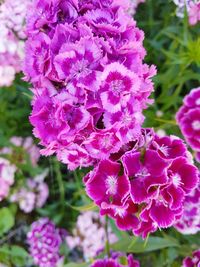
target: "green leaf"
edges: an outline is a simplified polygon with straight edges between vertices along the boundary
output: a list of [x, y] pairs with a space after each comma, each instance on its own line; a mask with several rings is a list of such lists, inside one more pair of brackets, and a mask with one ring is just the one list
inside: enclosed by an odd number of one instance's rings
[[147, 244], [146, 245], [146, 241], [139, 238], [137, 240], [133, 239], [130, 237], [125, 239], [124, 239], [112, 245], [111, 246], [112, 249], [116, 251], [128, 252], [139, 253], [149, 252], [151, 251], [160, 250], [164, 248], [171, 247], [177, 247], [180, 245], [179, 244], [176, 240], [172, 239], [156, 237], [149, 237]]
[[68, 206], [73, 209], [77, 211], [84, 212], [84, 211], [97, 210], [97, 207], [95, 203], [91, 202], [92, 203], [82, 206], [73, 206], [67, 203], [66, 202], [67, 206]]
[[9, 209], [10, 208], [3, 207], [5, 208], [0, 209], [0, 236], [1, 236], [6, 233], [13, 227], [15, 222], [13, 214]]
[[29, 254], [26, 251], [26, 250], [19, 246], [13, 245], [11, 248], [10, 254], [12, 263], [16, 266], [22, 266], [22, 267], [26, 265], [27, 259], [29, 258]]
[[26, 250], [19, 246], [14, 245], [9, 247], [10, 246], [5, 245], [5, 246], [0, 247], [0, 259], [4, 262], [8, 264], [11, 262], [9, 261], [11, 261], [13, 265], [18, 267], [22, 267], [26, 266], [27, 261], [30, 260], [29, 254], [26, 251]]

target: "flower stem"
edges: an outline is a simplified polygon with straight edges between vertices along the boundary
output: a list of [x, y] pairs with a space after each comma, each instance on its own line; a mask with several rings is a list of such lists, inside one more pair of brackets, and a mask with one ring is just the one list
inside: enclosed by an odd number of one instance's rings
[[106, 242], [105, 251], [109, 258], [110, 258], [111, 254], [110, 253], [110, 245], [109, 238], [108, 227], [109, 219], [107, 215], [106, 216], [105, 230], [106, 236]]
[[59, 188], [60, 196], [60, 200], [62, 207], [63, 210], [65, 206], [65, 191], [63, 181], [62, 179], [62, 175], [60, 169], [60, 165], [56, 158], [54, 158], [54, 165], [56, 177]]

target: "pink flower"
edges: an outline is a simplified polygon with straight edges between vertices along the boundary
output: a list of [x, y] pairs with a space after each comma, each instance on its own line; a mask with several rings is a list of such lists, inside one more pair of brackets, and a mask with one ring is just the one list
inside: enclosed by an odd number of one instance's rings
[[[66, 242], [70, 249], [71, 251], [75, 248], [77, 248], [83, 252], [85, 260], [89, 260], [97, 256], [99, 252], [103, 250], [105, 246], [106, 241], [105, 222], [105, 218], [101, 216], [97, 213], [92, 211], [88, 211], [79, 215], [77, 219], [76, 225], [72, 232], [72, 234], [67, 236], [66, 238]], [[116, 243], [118, 239], [116, 236], [112, 231], [112, 230], [109, 224], [108, 229], [108, 235], [110, 244]], [[90, 237], [92, 236], [93, 238]]]
[[200, 99], [200, 86], [199, 88], [193, 89], [184, 99], [184, 103], [182, 107], [181, 107], [176, 115], [176, 119], [178, 123], [182, 133], [184, 136], [187, 142], [191, 147], [193, 150], [199, 152], [200, 150]]
[[183, 234], [196, 234], [199, 230], [200, 232], [200, 221], [199, 217], [200, 211], [200, 188], [197, 188], [194, 190], [187, 196], [186, 197], [184, 201], [183, 213], [180, 219], [174, 225], [177, 230]]
[[192, 257], [187, 257], [183, 260], [182, 267], [197, 267], [195, 266], [199, 267], [200, 265], [200, 250], [196, 250], [198, 251], [194, 251], [192, 254]]
[[122, 64], [116, 63], [112, 63], [105, 68], [103, 73], [102, 74], [101, 78], [103, 82], [103, 84], [100, 90], [100, 95], [102, 103], [103, 108], [107, 111], [113, 113], [115, 113], [122, 110], [123, 107], [126, 107], [132, 96], [136, 95], [138, 90], [139, 90], [140, 85], [140, 81], [138, 76], [134, 73], [125, 68]]
[[89, 179], [87, 180], [86, 187], [87, 194], [93, 199], [95, 203], [101, 206], [104, 203], [110, 203], [110, 199], [112, 198], [112, 202], [117, 204], [121, 202], [127, 195], [129, 191], [130, 183], [129, 185], [128, 177], [124, 174], [120, 176], [119, 177], [120, 168], [120, 164], [118, 163], [113, 162], [109, 160], [102, 160], [99, 164], [89, 175]]
[[7, 159], [1, 158], [0, 159], [0, 201], [1, 201], [6, 197], [8, 196], [11, 184], [12, 186], [14, 182], [14, 176], [16, 171], [16, 167], [10, 163]]
[[182, 140], [173, 136], [169, 137], [160, 138], [150, 129], [143, 129], [142, 134], [138, 141], [131, 143], [112, 156], [112, 161], [109, 159], [105, 160], [101, 160], [97, 167], [87, 175], [84, 179], [87, 194], [100, 208], [101, 215], [108, 215], [114, 219], [118, 227], [123, 230], [131, 230], [137, 235], [141, 235], [144, 239], [150, 233], [155, 231], [159, 228], [165, 228], [170, 227], [183, 215], [183, 205], [186, 196], [195, 189], [199, 181], [199, 173], [197, 168], [192, 164], [185, 146]]
[[198, 23], [200, 20], [200, 3], [193, 3], [192, 2], [191, 7], [189, 11], [189, 21], [190, 25], [194, 25]]
[[120, 267], [124, 266], [131, 267], [140, 267], [140, 265], [139, 261], [134, 259], [133, 255], [129, 254], [131, 255], [128, 255], [127, 260], [127, 265], [121, 265], [123, 264], [119, 263], [119, 259], [117, 258], [116, 260], [114, 257], [109, 259], [100, 259], [95, 261], [90, 267]]

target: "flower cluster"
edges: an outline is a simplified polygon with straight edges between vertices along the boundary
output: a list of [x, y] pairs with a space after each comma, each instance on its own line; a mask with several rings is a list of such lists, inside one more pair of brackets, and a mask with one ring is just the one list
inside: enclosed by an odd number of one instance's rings
[[48, 197], [49, 193], [48, 185], [44, 182], [44, 178], [46, 177], [48, 171], [44, 171], [43, 173], [37, 176], [32, 179], [27, 179], [25, 187], [20, 187], [16, 192], [11, 195], [10, 200], [12, 202], [18, 203], [21, 210], [22, 210], [26, 213], [30, 213], [31, 212], [36, 208], [40, 208], [45, 204]]
[[183, 210], [184, 210], [182, 216], [178, 222], [176, 222], [175, 227], [177, 230], [183, 234], [195, 234], [200, 231], [200, 216], [199, 218], [200, 210], [200, 187], [198, 187], [194, 190], [185, 198]]
[[143, 45], [144, 33], [136, 27], [136, 23], [128, 13], [131, 5], [129, 0], [99, 0], [59, 1], [35, 0], [29, 11], [27, 23], [28, 40], [26, 44], [26, 54], [24, 70], [27, 79], [33, 83], [34, 99], [32, 103], [33, 109], [30, 120], [34, 128], [34, 135], [38, 137], [45, 148], [42, 152], [45, 156], [56, 153], [59, 160], [66, 164], [72, 170], [80, 166], [90, 166], [99, 160], [108, 158], [112, 153], [116, 153], [125, 144], [138, 138], [144, 118], [142, 111], [152, 102], [148, 99], [153, 89], [152, 77], [156, 72], [155, 67], [142, 63], [146, 53]]
[[130, 267], [140, 267], [140, 265], [139, 261], [134, 259], [132, 254], [131, 256], [131, 254], [127, 256], [129, 257], [123, 257], [123, 264], [120, 263], [120, 257], [116, 258], [102, 259], [97, 260], [89, 267], [121, 267], [125, 266]]
[[200, 250], [196, 250], [198, 251], [194, 251], [191, 259], [191, 257], [186, 257], [183, 261], [182, 267], [199, 267], [200, 265]]
[[23, 52], [25, 33], [25, 18], [28, 2], [29, 4], [30, 0], [23, 0], [25, 1], [18, 0], [12, 1], [14, 0], [5, 0], [0, 6], [0, 86], [10, 86], [15, 78], [15, 74], [21, 70], [21, 64], [23, 57]]
[[87, 194], [100, 208], [100, 213], [103, 215], [107, 214], [115, 220], [118, 227], [123, 230], [133, 230], [134, 235], [141, 235], [144, 239], [150, 233], [155, 231], [159, 228], [166, 228], [171, 226], [181, 217], [183, 210], [183, 205], [185, 197], [196, 187], [199, 180], [198, 174], [198, 170], [191, 162], [190, 155], [181, 139], [173, 136], [160, 138], [150, 129], [144, 129], [142, 135], [137, 142], [133, 142], [114, 155], [109, 159], [101, 160], [94, 170], [87, 174], [84, 179]]
[[8, 196], [11, 184], [12, 186], [14, 182], [14, 176], [16, 171], [16, 167], [10, 163], [7, 159], [1, 158], [0, 159], [0, 201], [1, 201], [6, 197]]
[[181, 107], [176, 115], [176, 119], [179, 126], [183, 135], [187, 142], [193, 150], [197, 152], [197, 156], [196, 159], [198, 160], [199, 155], [200, 151], [200, 87], [199, 87], [190, 91], [190, 93], [184, 98], [183, 102], [183, 106]]
[[[104, 217], [100, 217], [98, 213], [90, 211], [85, 212], [79, 215], [77, 220], [76, 227], [73, 231], [73, 235], [72, 236], [68, 235], [66, 239], [67, 244], [72, 251], [75, 247], [76, 248], [80, 249], [83, 253], [85, 259], [87, 260], [91, 258], [94, 258], [104, 247], [106, 243], [105, 219]], [[109, 226], [107, 230], [108, 231], [108, 235], [109, 243], [111, 244], [117, 241], [117, 238]]]
[[185, 17], [184, 16], [185, 10], [185, 8], [188, 13], [189, 21], [190, 25], [194, 25], [198, 23], [199, 20], [200, 22], [200, 1], [198, 0], [173, 0], [173, 1], [177, 6], [176, 15], [181, 18]]
[[53, 222], [52, 222], [47, 218], [41, 218], [41, 219], [37, 221], [32, 224], [31, 229], [27, 236], [27, 240], [30, 247], [30, 253], [33, 258], [35, 264], [39, 266], [40, 267], [55, 267], [58, 262], [60, 261], [61, 257], [59, 253], [59, 250], [62, 243], [63, 243], [62, 236], [60, 229], [56, 228], [56, 227]]

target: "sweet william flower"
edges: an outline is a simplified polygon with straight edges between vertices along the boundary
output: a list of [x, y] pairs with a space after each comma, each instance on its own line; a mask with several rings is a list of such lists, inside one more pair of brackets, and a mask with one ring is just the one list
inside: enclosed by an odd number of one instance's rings
[[126, 261], [126, 265], [119, 263], [120, 255], [116, 260], [115, 258], [103, 259], [96, 260], [91, 266], [92, 267], [120, 267], [124, 266], [133, 267], [140, 267], [140, 265], [139, 261], [134, 259], [133, 254], [132, 256], [131, 254], [126, 257], [127, 258], [123, 257], [123, 260]]
[[30, 120], [34, 128], [34, 134], [41, 140], [41, 144], [45, 147], [41, 152], [45, 155], [56, 153], [58, 159], [69, 165], [70, 170], [82, 166], [90, 166], [96, 161], [109, 158], [111, 154], [117, 153], [127, 143], [137, 140], [140, 134], [141, 126], [144, 120], [143, 111], [152, 102], [148, 99], [153, 90], [152, 78], [156, 72], [155, 67], [143, 63], [146, 52], [143, 46], [144, 33], [136, 27], [136, 23], [128, 13], [130, 8], [130, 2], [114, 0], [68, 1], [41, 1], [35, 0], [31, 5], [27, 18], [27, 26], [28, 40], [26, 44], [26, 54], [24, 68], [25, 75], [33, 84], [34, 101], [32, 102], [33, 108]]
[[87, 183], [86, 191], [89, 196], [95, 201], [95, 203], [101, 206], [104, 203], [110, 203], [111, 198], [113, 203], [120, 203], [127, 195], [129, 191], [129, 187], [130, 185], [128, 179], [128, 177], [124, 174], [120, 176], [119, 175], [120, 169], [120, 165], [119, 163], [115, 163], [109, 160], [104, 160], [99, 163], [99, 164], [90, 174]]
[[97, 167], [87, 175], [84, 179], [87, 194], [100, 208], [101, 215], [108, 215], [114, 219], [118, 227], [122, 230], [132, 230], [134, 234], [142, 236], [144, 238], [150, 233], [154, 232], [159, 228], [165, 228], [170, 227], [181, 218], [183, 211], [184, 201], [187, 195], [195, 189], [199, 181], [199, 174], [198, 170], [192, 163], [185, 146], [184, 142], [180, 139], [173, 136], [161, 138], [156, 135], [151, 129], [143, 129], [141, 137], [136, 141], [131, 143], [123, 148], [108, 160], [101, 160]]
[[184, 137], [185, 137], [186, 141], [195, 152], [197, 152], [197, 161], [198, 159], [198, 153], [200, 150], [200, 87], [194, 89], [184, 98], [182, 107], [179, 110], [176, 115], [176, 119], [179, 126]]
[[192, 257], [189, 257], [189, 256], [184, 259], [182, 265], [182, 267], [199, 267], [200, 265], [200, 250], [197, 250], [192, 253]]
[[34, 263], [40, 267], [56, 267], [56, 265], [59, 261], [61, 258], [59, 251], [61, 245], [63, 241], [62, 240], [62, 236], [58, 228], [47, 218], [42, 218], [39, 220], [34, 222], [31, 226], [31, 228], [27, 235], [27, 239], [29, 246], [29, 250], [32, 257], [33, 257]]
[[196, 234], [199, 230], [200, 232], [200, 220], [199, 216], [200, 210], [200, 188], [198, 187], [192, 191], [189, 195], [187, 195], [184, 201], [184, 206], [183, 210], [184, 210], [182, 215], [180, 219], [176, 222], [174, 226], [180, 233], [185, 234]]

